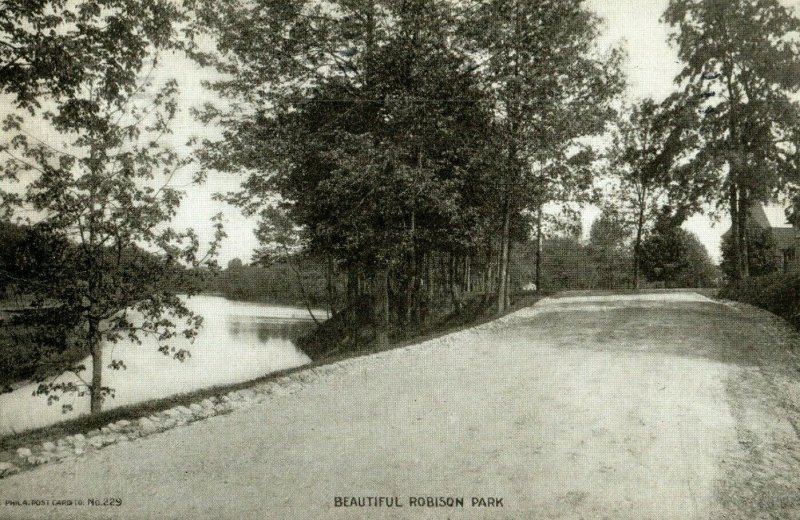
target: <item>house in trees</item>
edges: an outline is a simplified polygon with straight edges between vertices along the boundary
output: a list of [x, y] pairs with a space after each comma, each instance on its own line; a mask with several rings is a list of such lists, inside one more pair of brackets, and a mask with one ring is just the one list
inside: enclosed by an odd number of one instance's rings
[[[787, 224], [781, 225], [775, 225], [775, 217], [771, 221], [764, 206], [760, 204], [756, 204], [751, 207], [749, 219], [750, 225], [754, 228], [768, 235], [774, 259], [774, 266], [778, 272], [800, 272], [800, 229]], [[722, 235], [723, 240], [727, 240], [730, 234], [730, 229]]]

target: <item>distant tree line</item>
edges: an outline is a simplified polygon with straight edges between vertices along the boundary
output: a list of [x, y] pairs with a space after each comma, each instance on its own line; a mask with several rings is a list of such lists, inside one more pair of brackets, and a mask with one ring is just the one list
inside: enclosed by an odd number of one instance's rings
[[[634, 271], [636, 231], [613, 213], [604, 213], [593, 222], [587, 242], [573, 235], [563, 234], [546, 238], [542, 248], [542, 264], [540, 284], [546, 291], [604, 289], [631, 289], [637, 286], [637, 275], [639, 279], [638, 287], [686, 288], [691, 287], [713, 287], [718, 284], [721, 275], [705, 248], [696, 236], [678, 226], [670, 218], [662, 217], [642, 240], [639, 246], [638, 269]], [[520, 279], [533, 280], [535, 276], [536, 243], [525, 243], [518, 248], [519, 257], [514, 263], [518, 266]]]

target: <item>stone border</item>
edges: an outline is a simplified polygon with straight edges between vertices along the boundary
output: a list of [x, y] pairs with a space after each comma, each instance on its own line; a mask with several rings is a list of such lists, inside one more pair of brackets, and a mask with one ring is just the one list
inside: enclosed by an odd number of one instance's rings
[[247, 409], [277, 396], [292, 394], [302, 389], [305, 385], [320, 376], [343, 369], [342, 361], [334, 364], [311, 368], [246, 388], [210, 397], [188, 406], [181, 405], [155, 413], [129, 420], [123, 419], [85, 433], [80, 433], [45, 442], [35, 446], [18, 448], [13, 458], [16, 463], [0, 462], [0, 479], [31, 469], [44, 464], [73, 460], [90, 452], [96, 451], [110, 445], [124, 443], [215, 416], [228, 414], [238, 410]]
[[336, 373], [349, 372], [354, 366], [381, 362], [387, 358], [412, 350], [422, 353], [434, 348], [456, 348], [466, 337], [483, 331], [500, 329], [521, 322], [547, 310], [533, 305], [508, 314], [500, 318], [410, 345], [343, 359], [329, 364], [312, 367], [246, 388], [216, 395], [186, 406], [177, 406], [147, 416], [117, 421], [88, 432], [71, 435], [35, 446], [18, 448], [12, 458], [16, 463], [0, 463], [0, 479], [45, 464], [72, 460], [110, 445], [129, 442], [193, 422], [251, 407], [279, 396], [296, 393], [315, 380]]

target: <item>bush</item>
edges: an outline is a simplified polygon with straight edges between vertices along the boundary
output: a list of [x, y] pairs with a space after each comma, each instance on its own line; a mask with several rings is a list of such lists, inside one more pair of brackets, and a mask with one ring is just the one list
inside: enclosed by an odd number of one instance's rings
[[[748, 268], [750, 276], [757, 277], [777, 272], [778, 266], [774, 240], [770, 230], [762, 229], [752, 223], [748, 228]], [[722, 259], [720, 267], [729, 281], [735, 279], [736, 270], [732, 238], [730, 234], [722, 239], [721, 247]]]
[[641, 248], [640, 266], [643, 274], [649, 283], [656, 283], [665, 288], [705, 287], [714, 286], [719, 275], [705, 248], [696, 235], [676, 226], [672, 226], [668, 224], [658, 226], [643, 242]]
[[743, 280], [730, 283], [720, 291], [719, 297], [742, 302], [763, 308], [784, 318], [796, 327], [800, 329], [800, 272], [791, 274], [775, 274], [753, 277]]
[[0, 320], [0, 393], [8, 391], [13, 383], [30, 380], [40, 381], [44, 378], [59, 374], [63, 365], [80, 361], [84, 356], [80, 349], [70, 344], [63, 332], [43, 326], [36, 326], [16, 318]]

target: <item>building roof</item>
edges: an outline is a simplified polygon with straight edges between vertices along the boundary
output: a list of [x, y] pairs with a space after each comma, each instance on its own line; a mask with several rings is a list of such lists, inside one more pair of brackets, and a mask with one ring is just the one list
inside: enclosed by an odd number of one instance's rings
[[763, 229], [767, 229], [773, 227], [768, 218], [762, 204], [756, 204], [750, 207], [750, 217], [751, 221], [759, 225]]
[[771, 231], [776, 248], [780, 250], [783, 250], [795, 247], [798, 243], [798, 239], [800, 236], [800, 230], [793, 228], [776, 228], [771, 228]]
[[[800, 229], [792, 227], [777, 227], [772, 225], [768, 217], [762, 204], [756, 204], [750, 207], [750, 222], [757, 224], [761, 228], [770, 230], [777, 249], [783, 250], [795, 247], [800, 244]], [[729, 229], [721, 236], [724, 240], [730, 235], [731, 229]]]

